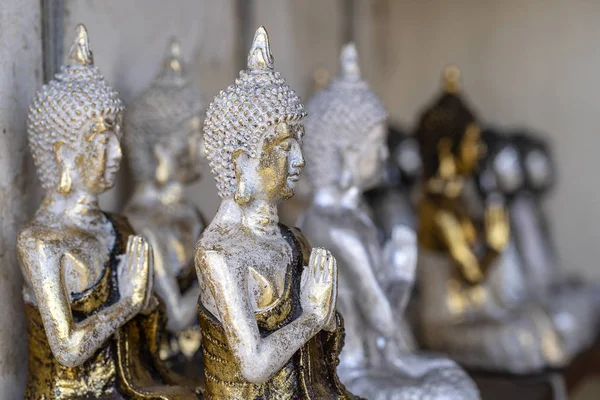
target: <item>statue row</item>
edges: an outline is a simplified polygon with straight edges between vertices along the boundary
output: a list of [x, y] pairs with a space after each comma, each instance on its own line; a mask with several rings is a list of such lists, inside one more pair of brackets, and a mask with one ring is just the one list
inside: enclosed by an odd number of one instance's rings
[[[177, 43], [171, 43], [161, 74], [126, 108], [95, 66], [85, 27], [79, 24], [67, 61], [55, 78], [37, 92], [30, 107], [27, 127], [30, 150], [46, 194], [38, 211], [18, 234], [17, 250], [24, 277], [23, 292], [29, 340], [29, 375], [26, 399], [195, 399], [407, 399], [480, 398], [476, 386], [452, 358], [469, 367], [524, 372], [563, 365], [595, 339], [597, 320], [593, 288], [572, 280], [560, 280], [553, 256], [542, 257], [515, 244], [539, 248], [540, 215], [531, 213], [542, 187], [521, 198], [516, 193], [517, 144], [491, 133], [482, 135], [476, 118], [461, 99], [456, 68], [446, 69], [444, 93], [423, 115], [413, 140], [388, 134], [386, 109], [361, 77], [354, 45], [342, 49], [340, 74], [314, 95], [306, 107], [276, 70], [265, 28], [257, 29], [244, 71], [206, 107], [201, 95], [186, 75]], [[137, 185], [123, 216], [102, 212], [97, 196], [112, 187], [122, 157], [121, 138]], [[184, 195], [186, 185], [198, 179], [205, 158], [214, 176], [222, 203], [210, 224]], [[292, 196], [304, 167], [311, 192], [310, 203], [298, 222], [302, 231], [279, 223], [278, 206]], [[408, 190], [421, 168], [421, 195], [415, 219]], [[409, 302], [417, 303], [419, 325], [406, 316]], [[420, 352], [415, 333], [429, 348], [451, 357]], [[539, 154], [530, 162], [535, 180], [541, 176]], [[480, 161], [484, 143], [489, 144], [485, 166]], [[516, 223], [512, 231], [506, 206]], [[387, 142], [393, 143], [389, 162]]]

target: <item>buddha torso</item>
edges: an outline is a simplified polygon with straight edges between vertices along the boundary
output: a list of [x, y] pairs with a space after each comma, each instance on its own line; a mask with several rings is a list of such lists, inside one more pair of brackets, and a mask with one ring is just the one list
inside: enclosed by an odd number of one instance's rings
[[[223, 326], [217, 316], [219, 312], [207, 288], [203, 288], [199, 305], [205, 363], [205, 399], [291, 399], [352, 398], [338, 381], [335, 371], [338, 362], [337, 357], [343, 344], [343, 322], [338, 315], [338, 329], [332, 333], [321, 331], [295, 353], [283, 368], [261, 384], [250, 383], [243, 378], [228, 342]], [[300, 302], [300, 283], [309, 248], [299, 232], [280, 224], [281, 235], [259, 239], [255, 237], [249, 242], [251, 233], [245, 232], [246, 228], [233, 228], [222, 243], [224, 253], [243, 253], [243, 259], [227, 254], [228, 264], [247, 276], [248, 287], [247, 295], [252, 305], [260, 333], [264, 337], [281, 328], [300, 316], [302, 309]], [[238, 247], [244, 243], [252, 243], [260, 247], [260, 252], [244, 251]]]
[[[217, 251], [224, 256], [228, 267], [236, 271], [236, 274], [243, 275], [247, 282], [247, 290], [246, 294], [252, 305], [255, 312], [259, 312], [269, 307], [283, 295], [287, 271], [280, 266], [290, 264], [293, 251], [289, 242], [282, 236], [277, 234], [261, 236], [257, 236], [244, 227], [218, 226], [214, 232], [205, 232], [204, 237], [209, 239], [205, 241], [208, 250]], [[201, 291], [200, 300], [204, 307], [215, 315], [219, 315], [215, 301], [209, 288], [204, 280], [200, 278]], [[224, 237], [213, 238], [213, 233], [224, 232]], [[252, 243], [248, 248], [243, 245]], [[260, 252], [250, 246], [259, 248]]]

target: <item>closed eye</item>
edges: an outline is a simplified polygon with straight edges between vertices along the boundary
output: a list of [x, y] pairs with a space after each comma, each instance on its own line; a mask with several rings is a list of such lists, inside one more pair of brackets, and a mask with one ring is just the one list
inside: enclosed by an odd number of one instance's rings
[[292, 144], [291, 145], [291, 140], [287, 139], [282, 142], [281, 142], [280, 146], [284, 151], [288, 151], [291, 150]]

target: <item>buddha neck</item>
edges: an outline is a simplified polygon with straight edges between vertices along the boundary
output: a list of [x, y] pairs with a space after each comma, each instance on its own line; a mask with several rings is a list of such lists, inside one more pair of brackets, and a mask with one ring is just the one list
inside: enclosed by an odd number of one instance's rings
[[48, 218], [49, 222], [54, 222], [60, 224], [64, 224], [76, 226], [86, 230], [94, 230], [94, 228], [100, 228], [107, 224], [107, 220], [99, 205], [97, 196], [88, 192], [73, 190], [66, 194], [62, 194], [55, 191], [50, 191], [45, 195], [38, 213], [44, 218]]
[[166, 184], [160, 185], [153, 181], [146, 181], [138, 184], [134, 192], [133, 198], [136, 203], [151, 204], [161, 204], [164, 206], [174, 205], [182, 202], [184, 189], [182, 184], [180, 182], [174, 181], [167, 182]]
[[355, 186], [352, 186], [346, 189], [343, 189], [333, 185], [326, 186], [316, 189], [316, 190], [313, 196], [313, 204], [319, 207], [326, 208], [338, 208], [355, 209], [359, 207], [362, 199], [362, 194], [359, 188]]
[[226, 223], [239, 224], [249, 229], [258, 236], [270, 235], [279, 234], [278, 221], [279, 223], [277, 206], [271, 203], [255, 199], [248, 203], [243, 205], [236, 203], [234, 199], [224, 199], [221, 204], [215, 218], [220, 220]]

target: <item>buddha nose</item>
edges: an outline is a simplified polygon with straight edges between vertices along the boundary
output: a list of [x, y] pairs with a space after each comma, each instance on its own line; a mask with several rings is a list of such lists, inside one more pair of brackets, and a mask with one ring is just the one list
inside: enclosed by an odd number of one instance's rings
[[305, 165], [305, 160], [303, 156], [302, 150], [298, 144], [295, 144], [294, 155], [292, 160], [291, 165], [294, 168], [303, 168]]

